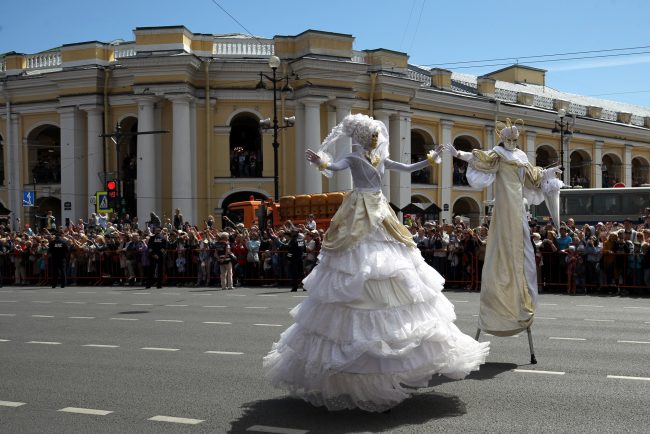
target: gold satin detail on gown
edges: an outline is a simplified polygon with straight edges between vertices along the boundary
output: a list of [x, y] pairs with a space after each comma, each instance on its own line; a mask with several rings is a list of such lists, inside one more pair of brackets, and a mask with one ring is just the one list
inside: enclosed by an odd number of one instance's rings
[[381, 225], [392, 238], [410, 247], [417, 247], [411, 235], [404, 225], [400, 224], [395, 214], [386, 201], [381, 192], [368, 192], [352, 191], [347, 194], [338, 210], [332, 219], [330, 226], [323, 239], [322, 248], [333, 251], [337, 251], [349, 248], [371, 232], [375, 228]]
[[[479, 321], [479, 327], [484, 331], [497, 336], [508, 336], [517, 334], [533, 324], [534, 308], [525, 277], [524, 266], [524, 243], [531, 241], [523, 239], [523, 221], [522, 208], [524, 183], [530, 188], [539, 187], [542, 179], [542, 169], [515, 161], [507, 161], [493, 151], [473, 150], [472, 167], [483, 172], [496, 173], [496, 178], [494, 182], [495, 200], [487, 244], [481, 284], [481, 297]], [[520, 179], [520, 168], [524, 168], [524, 179]]]

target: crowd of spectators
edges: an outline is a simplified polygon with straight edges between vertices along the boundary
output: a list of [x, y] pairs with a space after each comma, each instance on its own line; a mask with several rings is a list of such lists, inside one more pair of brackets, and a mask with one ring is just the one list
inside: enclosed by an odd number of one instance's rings
[[[68, 284], [89, 285], [162, 285], [213, 286], [228, 289], [242, 285], [289, 285], [296, 290], [299, 283], [317, 264], [324, 228], [317, 228], [313, 217], [304, 224], [294, 224], [289, 221], [276, 228], [245, 227], [227, 220], [224, 229], [217, 229], [212, 215], [200, 227], [184, 221], [181, 211], [177, 209], [172, 217], [161, 219], [152, 212], [147, 222], [139, 223], [136, 217], [93, 214], [87, 223], [81, 219], [76, 224], [54, 227], [49, 223], [36, 231], [27, 224], [19, 233], [0, 225], [0, 282], [7, 284], [48, 284], [49, 250], [55, 233], [60, 234], [69, 247], [66, 270]], [[530, 221], [531, 242], [535, 250], [540, 292], [549, 291], [575, 293], [647, 294], [650, 287], [650, 214], [641, 225], [628, 220], [576, 226], [572, 218], [561, 223], [558, 228], [549, 223]], [[451, 222], [413, 220], [408, 226], [426, 262], [447, 278], [446, 287], [479, 290], [489, 228], [488, 223], [472, 228], [458, 216]], [[157, 238], [155, 251], [151, 244]]]

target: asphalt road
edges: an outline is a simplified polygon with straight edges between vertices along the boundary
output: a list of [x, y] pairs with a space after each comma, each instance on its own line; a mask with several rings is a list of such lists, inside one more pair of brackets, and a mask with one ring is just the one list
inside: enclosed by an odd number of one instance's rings
[[[292, 293], [284, 288], [239, 288], [231, 292], [202, 288], [139, 289], [118, 287], [70, 287], [53, 289], [40, 287], [0, 287], [0, 433], [233, 433], [256, 432], [299, 433], [352, 433], [375, 432], [418, 433], [486, 433], [551, 432], [646, 433], [650, 431], [650, 299], [542, 294], [533, 332], [538, 365], [530, 365], [526, 335], [504, 338], [481, 335], [492, 342], [487, 364], [463, 381], [450, 381], [440, 377], [387, 414], [370, 414], [359, 411], [326, 412], [271, 387], [262, 376], [261, 360], [284, 329], [291, 324], [289, 310], [303, 300], [307, 293]], [[455, 303], [460, 330], [474, 336], [479, 294], [452, 291], [445, 294]]]

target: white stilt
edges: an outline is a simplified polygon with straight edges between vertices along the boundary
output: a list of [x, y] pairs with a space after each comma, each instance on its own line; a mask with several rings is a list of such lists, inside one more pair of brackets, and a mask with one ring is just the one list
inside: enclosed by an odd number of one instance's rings
[[532, 334], [530, 328], [528, 326], [527, 331], [528, 339], [531, 357], [531, 364], [537, 364], [537, 361], [534, 352], [533, 342], [532, 338]]

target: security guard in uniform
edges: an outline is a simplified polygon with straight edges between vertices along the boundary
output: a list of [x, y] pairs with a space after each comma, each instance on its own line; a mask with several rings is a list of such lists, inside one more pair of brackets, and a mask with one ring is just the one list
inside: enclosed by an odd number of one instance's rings
[[67, 242], [62, 238], [60, 233], [56, 232], [54, 239], [50, 241], [48, 248], [48, 253], [50, 261], [51, 287], [55, 288], [60, 277], [61, 288], [64, 288], [66, 283], [66, 262], [69, 250]]
[[164, 273], [165, 256], [167, 247], [167, 241], [163, 233], [162, 235], [160, 226], [154, 226], [154, 234], [148, 239], [148, 247], [150, 262], [149, 273], [146, 285], [146, 288], [150, 288], [154, 279], [154, 273], [157, 269], [157, 288], [162, 288]]

